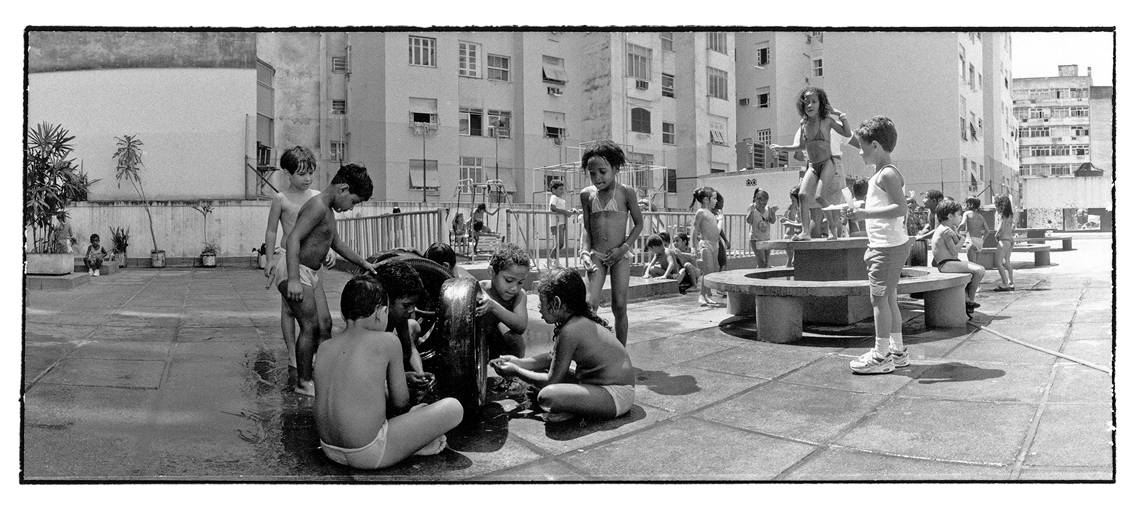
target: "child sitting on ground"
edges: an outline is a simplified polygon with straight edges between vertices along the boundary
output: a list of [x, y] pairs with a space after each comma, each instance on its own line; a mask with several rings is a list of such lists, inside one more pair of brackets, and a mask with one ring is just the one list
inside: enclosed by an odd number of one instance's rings
[[990, 232], [988, 224], [980, 212], [981, 202], [977, 197], [970, 197], [965, 200], [965, 210], [962, 221], [966, 232], [966, 240], [967, 258], [969, 262], [977, 262], [977, 258], [984, 245], [984, 238]]
[[388, 301], [388, 325], [386, 331], [395, 333], [401, 345], [403, 362], [408, 388], [412, 390], [413, 398], [419, 398], [432, 386], [434, 375], [425, 372], [417, 344], [419, 326], [416, 320], [415, 307], [424, 292], [422, 281], [415, 269], [403, 261], [388, 259], [376, 267], [376, 278], [386, 290]]
[[[616, 339], [606, 321], [598, 317], [587, 304], [585, 284], [575, 270], [561, 269], [545, 274], [538, 284], [540, 314], [544, 321], [555, 325], [553, 351], [525, 358], [507, 355], [490, 362], [500, 375], [520, 378], [541, 388], [538, 394], [538, 405], [548, 412], [546, 422], [561, 422], [580, 416], [603, 419], [612, 419], [627, 413], [634, 404], [635, 373], [625, 346]], [[571, 361], [576, 367], [571, 373]]]
[[665, 247], [669, 240], [669, 236], [667, 232], [663, 232], [649, 236], [644, 247], [644, 251], [652, 253], [652, 257], [648, 263], [642, 277], [646, 280], [651, 278], [662, 279], [666, 278], [670, 263], [670, 258]]
[[754, 252], [758, 268], [765, 268], [769, 266], [769, 249], [764, 243], [770, 240], [770, 225], [776, 222], [776, 206], [768, 207], [769, 195], [765, 190], [758, 188], [754, 192], [753, 201], [746, 210], [746, 221], [751, 227], [750, 244]]
[[975, 295], [981, 283], [985, 273], [985, 267], [969, 261], [963, 262], [959, 260], [958, 253], [963, 245], [963, 241], [957, 232], [963, 218], [961, 205], [956, 202], [947, 200], [940, 203], [935, 210], [936, 216], [940, 223], [935, 230], [932, 241], [933, 266], [938, 268], [940, 272], [955, 273], [968, 273], [972, 275], [972, 280], [966, 285], [966, 312], [972, 316], [974, 309], [980, 306], [975, 300]]
[[314, 412], [321, 448], [327, 457], [337, 463], [359, 469], [376, 469], [390, 466], [412, 455], [435, 455], [446, 449], [446, 433], [461, 422], [464, 410], [455, 398], [445, 398], [430, 405], [422, 404], [409, 408], [409, 395], [401, 359], [401, 347], [397, 337], [385, 330], [388, 325], [387, 297], [381, 284], [370, 276], [358, 276], [349, 281], [342, 292], [341, 310], [346, 322], [346, 329], [322, 345], [314, 360], [314, 378], [316, 393]]
[[[484, 331], [488, 350], [488, 357], [507, 355], [521, 356], [525, 354], [526, 345], [524, 336], [528, 323], [528, 315], [526, 306], [527, 294], [523, 287], [530, 273], [530, 259], [525, 250], [513, 243], [506, 243], [492, 256], [489, 263], [492, 273], [492, 279], [479, 281], [483, 293], [475, 310]], [[514, 392], [521, 387], [515, 381], [501, 383], [493, 382], [492, 389]]]
[[92, 234], [89, 239], [90, 243], [86, 251], [84, 258], [84, 264], [91, 276], [99, 276], [101, 267], [108, 255], [107, 251], [100, 244], [101, 240], [99, 234]]
[[672, 244], [668, 251], [669, 259], [669, 264], [666, 270], [666, 276], [672, 277], [674, 271], [679, 282], [678, 287], [682, 295], [695, 284], [695, 280], [700, 278], [701, 272], [696, 266], [695, 257], [690, 252], [690, 241], [688, 233], [680, 232], [673, 239]]

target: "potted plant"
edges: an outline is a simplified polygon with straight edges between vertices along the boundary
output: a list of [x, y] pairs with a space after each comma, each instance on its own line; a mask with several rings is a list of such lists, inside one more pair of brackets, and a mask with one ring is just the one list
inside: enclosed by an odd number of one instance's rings
[[70, 157], [74, 136], [61, 126], [45, 122], [28, 129], [25, 143], [24, 206], [24, 228], [31, 233], [31, 248], [27, 256], [25, 270], [26, 274], [42, 274], [65, 275], [74, 271], [74, 258], [70, 250], [70, 237], [59, 240], [68, 216], [65, 208], [71, 202], [85, 199], [89, 187], [92, 183]]
[[142, 200], [147, 217], [152, 241], [151, 262], [152, 267], [160, 268], [165, 266], [165, 251], [158, 248], [153, 225], [153, 220], [150, 208], [150, 204], [145, 195], [139, 172], [143, 166], [142, 155], [142, 142], [137, 135], [125, 135], [121, 137], [116, 137], [116, 150], [111, 157], [116, 160], [115, 179], [120, 186], [123, 179], [128, 180]]
[[117, 261], [120, 268], [126, 268], [127, 251], [129, 238], [129, 228], [125, 229], [121, 227], [111, 227], [112, 251]]
[[204, 248], [200, 254], [201, 264], [205, 267], [212, 267], [216, 266], [216, 257], [218, 250], [216, 243], [210, 242], [207, 238], [207, 216], [212, 213], [213, 209], [212, 203], [208, 201], [202, 201], [192, 208], [203, 216], [203, 240]]

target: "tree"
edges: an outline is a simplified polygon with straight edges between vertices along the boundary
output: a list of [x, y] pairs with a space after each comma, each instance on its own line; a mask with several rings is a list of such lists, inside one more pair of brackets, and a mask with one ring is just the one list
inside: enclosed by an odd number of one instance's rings
[[149, 200], [146, 198], [140, 177], [140, 171], [143, 166], [142, 155], [142, 149], [143, 144], [137, 135], [126, 135], [115, 138], [117, 149], [111, 157], [117, 161], [115, 177], [117, 186], [121, 187], [121, 182], [125, 179], [130, 182], [132, 186], [143, 201], [144, 209], [147, 215], [152, 242], [152, 251], [159, 251], [154, 230]]
[[24, 226], [32, 228], [32, 253], [53, 253], [55, 245], [49, 240], [53, 226], [53, 218], [57, 222], [64, 222], [68, 216], [66, 208], [71, 202], [86, 199], [88, 188], [99, 179], [91, 181], [70, 156], [74, 137], [62, 126], [44, 122], [28, 130], [25, 146], [24, 203]]

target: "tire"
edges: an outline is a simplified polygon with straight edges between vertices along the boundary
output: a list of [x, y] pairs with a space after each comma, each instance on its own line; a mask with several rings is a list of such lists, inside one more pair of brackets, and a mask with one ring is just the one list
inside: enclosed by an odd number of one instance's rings
[[476, 279], [454, 278], [444, 282], [440, 296], [441, 308], [435, 330], [436, 334], [447, 338], [447, 349], [442, 358], [438, 384], [443, 395], [454, 397], [463, 405], [465, 413], [477, 413], [485, 400], [488, 354], [484, 333], [480, 327], [475, 312], [478, 299], [481, 290]]

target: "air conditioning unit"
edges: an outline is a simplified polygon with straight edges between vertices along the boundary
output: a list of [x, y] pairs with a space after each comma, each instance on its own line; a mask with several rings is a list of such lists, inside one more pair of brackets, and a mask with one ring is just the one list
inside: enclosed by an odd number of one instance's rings
[[561, 96], [563, 95], [563, 91], [561, 88], [555, 87], [547, 87], [547, 92], [549, 95], [556, 96]]
[[648, 81], [640, 80], [636, 80], [635, 83], [636, 89], [643, 90], [647, 90], [649, 87], [649, 83]]
[[744, 97], [746, 98], [741, 98], [738, 100], [738, 104], [742, 106], [746, 106], [750, 104], [750, 98], [748, 97]]

